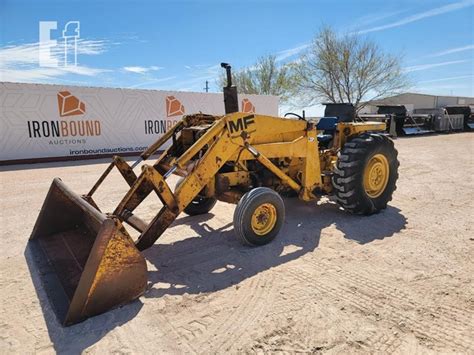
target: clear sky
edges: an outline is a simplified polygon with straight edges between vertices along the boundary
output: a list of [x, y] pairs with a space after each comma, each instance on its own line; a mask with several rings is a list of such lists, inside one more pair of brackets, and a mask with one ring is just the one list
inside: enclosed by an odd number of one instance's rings
[[[75, 85], [202, 91], [208, 79], [212, 91], [219, 91], [216, 81], [220, 61], [228, 61], [236, 68], [253, 64], [258, 56], [274, 53], [282, 63], [296, 59], [322, 25], [330, 25], [340, 33], [356, 31], [362, 36], [367, 36], [391, 53], [404, 55], [403, 65], [415, 85], [410, 91], [438, 94], [474, 96], [474, 0], [443, 1], [439, 0], [368, 0], [350, 1], [346, 0], [320, 1], [277, 0], [233, 1], [223, 0], [179, 1], [76, 1], [0, 0], [0, 80]], [[68, 21], [80, 21], [80, 36], [78, 40], [77, 67], [41, 67], [38, 63], [39, 21], [57, 21], [57, 30], [50, 31], [50, 37], [62, 45], [62, 31]], [[61, 50], [52, 50], [52, 56], [62, 56]]]

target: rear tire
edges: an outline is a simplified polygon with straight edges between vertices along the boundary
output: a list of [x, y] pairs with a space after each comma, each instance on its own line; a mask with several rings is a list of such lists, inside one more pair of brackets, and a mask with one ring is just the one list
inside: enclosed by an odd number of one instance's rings
[[364, 133], [345, 144], [340, 153], [332, 180], [336, 198], [339, 204], [347, 211], [356, 214], [370, 215], [378, 212], [386, 207], [396, 189], [396, 182], [398, 178], [398, 171], [399, 163], [397, 159], [397, 153], [392, 140], [383, 135], [374, 133]]
[[245, 194], [238, 203], [235, 210], [233, 219], [234, 225], [234, 231], [237, 237], [243, 244], [257, 246], [266, 244], [272, 241], [280, 231], [285, 217], [285, 207], [281, 197], [277, 192], [265, 187], [259, 187], [253, 189]]

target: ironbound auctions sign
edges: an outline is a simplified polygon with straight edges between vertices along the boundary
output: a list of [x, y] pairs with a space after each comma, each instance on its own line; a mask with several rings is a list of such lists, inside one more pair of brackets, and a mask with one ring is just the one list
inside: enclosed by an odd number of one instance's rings
[[[224, 114], [223, 94], [103, 88], [34, 84], [0, 83], [0, 162], [19, 160], [31, 160], [48, 158], [81, 157], [92, 155], [104, 155], [130, 153], [139, 153], [158, 138], [184, 115], [200, 112], [218, 115]], [[278, 116], [278, 96], [239, 95], [240, 111]]]

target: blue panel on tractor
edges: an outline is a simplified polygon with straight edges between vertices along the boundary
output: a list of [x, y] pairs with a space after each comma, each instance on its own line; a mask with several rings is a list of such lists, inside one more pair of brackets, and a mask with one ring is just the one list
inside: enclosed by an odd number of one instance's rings
[[322, 117], [319, 121], [316, 127], [317, 127], [317, 130], [330, 131], [332, 131], [336, 129], [337, 121], [338, 123], [338, 118], [336, 117]]

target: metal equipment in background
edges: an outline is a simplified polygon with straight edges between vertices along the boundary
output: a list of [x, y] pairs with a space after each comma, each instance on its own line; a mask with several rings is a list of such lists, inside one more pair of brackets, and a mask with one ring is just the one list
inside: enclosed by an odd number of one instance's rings
[[358, 114], [358, 118], [363, 121], [377, 121], [386, 123], [387, 128], [387, 132], [393, 137], [403, 134], [402, 128], [406, 117], [407, 111], [404, 105], [377, 105], [378, 110], [376, 114]]
[[412, 114], [408, 116], [405, 126], [407, 125], [407, 122], [420, 120], [424, 120], [429, 127], [428, 132], [447, 132], [458, 131], [463, 130], [464, 126], [464, 116], [462, 113], [454, 114], [449, 114], [445, 107], [435, 109], [424, 109], [422, 108], [414, 109]]
[[[88, 193], [81, 196], [72, 191], [59, 179], [54, 179], [34, 227], [29, 244], [34, 250], [34, 263], [44, 288], [62, 324], [70, 325], [131, 301], [145, 292], [147, 281], [147, 267], [141, 251], [150, 248], [180, 214], [197, 215], [209, 212], [218, 200], [236, 204], [233, 220], [235, 236], [244, 244], [255, 246], [267, 244], [277, 236], [284, 222], [286, 208], [280, 195], [291, 191], [304, 201], [316, 201], [324, 195], [333, 195], [342, 208], [354, 214], [369, 215], [385, 209], [396, 187], [399, 164], [393, 142], [385, 134], [385, 122], [354, 122], [353, 111], [347, 106], [347, 112], [336, 117], [325, 117], [316, 121], [302, 117], [298, 120], [238, 112], [236, 90], [231, 84], [231, 66], [224, 63], [228, 80], [224, 92], [226, 115], [220, 116], [199, 113], [185, 116], [140, 155], [140, 159], [130, 166], [123, 158], [116, 156]], [[117, 169], [129, 186], [129, 190], [124, 194], [113, 210], [103, 211], [94, 196], [113, 169]], [[162, 202], [150, 223], [136, 215], [135, 211], [149, 194], [156, 194]], [[152, 164], [143, 164], [137, 173], [132, 169], [158, 152], [162, 152]], [[167, 181], [172, 174], [182, 177], [174, 190]], [[135, 229], [139, 235], [134, 241], [126, 228]], [[328, 115], [335, 106], [329, 105]]]
[[470, 117], [472, 111], [465, 106], [448, 106], [436, 109], [425, 109], [421, 108], [415, 109], [411, 113], [407, 110], [405, 105], [377, 105], [378, 109], [376, 114], [360, 114], [356, 117], [363, 120], [370, 120], [386, 122], [389, 133], [393, 136], [415, 135], [438, 132], [446, 132], [459, 131], [468, 127], [465, 122], [469, 122], [467, 117]]
[[473, 107], [457, 105], [455, 106], [447, 106], [439, 108], [420, 108], [414, 109], [410, 114], [404, 105], [378, 105], [378, 110], [376, 115], [370, 114], [358, 114], [359, 118], [377, 120], [378, 115], [385, 115], [388, 128], [390, 127], [389, 131], [393, 136], [393, 122], [395, 125], [395, 131], [398, 136], [409, 135], [414, 135], [439, 132], [452, 132], [471, 129], [470, 125], [474, 128]]
[[467, 131], [474, 130], [474, 105], [448, 105], [450, 106], [445, 106], [446, 111], [449, 116], [452, 117], [459, 115], [463, 115], [463, 128]]

